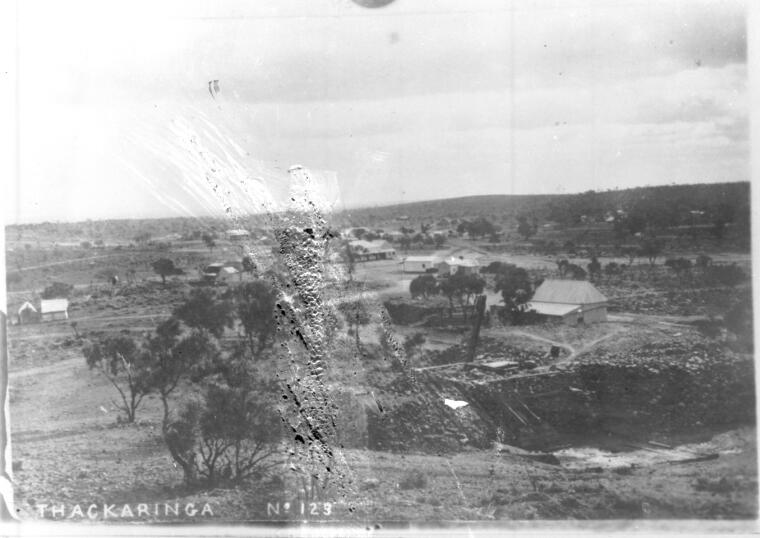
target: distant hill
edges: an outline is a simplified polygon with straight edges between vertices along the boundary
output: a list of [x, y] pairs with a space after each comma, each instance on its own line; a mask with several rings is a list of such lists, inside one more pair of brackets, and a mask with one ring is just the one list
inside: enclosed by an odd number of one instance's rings
[[[430, 224], [434, 228], [455, 228], [459, 222], [484, 218], [505, 230], [515, 229], [517, 219], [523, 217], [535, 226], [552, 222], [566, 229], [590, 221], [612, 223], [620, 239], [640, 231], [656, 232], [675, 227], [707, 228], [720, 241], [724, 232], [731, 237], [731, 243], [744, 249], [750, 248], [750, 182], [724, 183], [661, 186], [602, 191], [591, 191], [575, 194], [529, 195], [487, 195], [425, 201], [343, 211], [330, 216], [330, 225], [335, 228], [349, 226], [398, 228], [405, 224], [416, 229], [420, 223]], [[245, 227], [259, 235], [266, 233], [273, 220], [266, 215], [253, 215], [236, 221], [210, 217], [90, 221], [75, 223], [46, 223], [6, 226], [6, 240], [13, 242], [91, 240], [101, 237], [110, 240], [132, 241], [137, 235], [144, 234], [157, 238], [173, 233], [196, 238], [203, 232], [211, 231], [221, 235], [229, 227]]]
[[693, 224], [695, 219], [704, 224], [711, 224], [718, 220], [749, 227], [750, 213], [750, 182], [724, 183], [662, 186], [603, 191], [589, 191], [577, 194], [527, 195], [485, 195], [427, 201], [349, 210], [340, 215], [341, 219], [360, 225], [372, 225], [371, 221], [391, 221], [407, 216], [416, 221], [435, 221], [441, 219], [470, 219], [485, 217], [497, 222], [513, 221], [523, 215], [543, 222], [550, 221], [570, 227], [586, 219], [600, 221], [618, 213], [642, 219], [648, 224], [663, 227]]

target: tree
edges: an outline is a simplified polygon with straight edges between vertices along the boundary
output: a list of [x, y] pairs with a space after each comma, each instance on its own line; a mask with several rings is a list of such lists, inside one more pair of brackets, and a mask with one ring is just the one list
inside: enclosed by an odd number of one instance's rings
[[587, 275], [586, 271], [581, 267], [575, 264], [568, 264], [566, 269], [566, 273], [571, 279], [576, 280], [584, 280]]
[[433, 235], [433, 240], [436, 248], [440, 249], [445, 244], [446, 240], [445, 236], [441, 233], [437, 233]]
[[370, 320], [370, 316], [368, 311], [364, 302], [359, 300], [360, 301], [353, 301], [341, 302], [338, 307], [339, 311], [343, 314], [349, 326], [349, 331], [353, 330], [357, 348], [360, 347], [359, 326], [369, 325]]
[[529, 299], [533, 290], [528, 271], [513, 264], [505, 264], [505, 266], [497, 278], [496, 283], [495, 290], [501, 293], [505, 308], [512, 323], [517, 323], [522, 312], [523, 306]]
[[602, 267], [596, 256], [592, 256], [589, 264], [587, 264], [588, 273], [593, 278], [601, 275]]
[[640, 255], [648, 259], [650, 267], [654, 267], [656, 260], [662, 253], [662, 242], [656, 238], [648, 238], [643, 241], [639, 250]]
[[353, 282], [353, 275], [355, 271], [355, 257], [350, 244], [346, 244], [344, 249], [343, 258], [346, 265], [346, 270], [349, 276], [349, 282]]
[[410, 283], [410, 287], [409, 288], [412, 298], [416, 298], [420, 296], [427, 298], [429, 296], [438, 294], [438, 287], [437, 282], [434, 276], [427, 274], [415, 277]]
[[148, 242], [151, 238], [151, 234], [147, 232], [142, 232], [134, 236], [134, 240], [138, 245], [142, 245]]
[[275, 386], [258, 373], [246, 356], [239, 348], [220, 362], [225, 366], [208, 377], [202, 399], [191, 401], [183, 407], [177, 419], [168, 424], [166, 431], [166, 441], [173, 458], [178, 462], [185, 472], [185, 482], [192, 483], [200, 480], [209, 487], [222, 483], [239, 484], [248, 479], [262, 476], [264, 472], [275, 464], [274, 457], [278, 452], [275, 444], [283, 438], [283, 423], [271, 403], [280, 397]]
[[628, 228], [627, 215], [617, 212], [614, 216], [613, 225], [613, 229], [616, 239], [622, 240], [626, 237], [629, 232]]
[[455, 297], [460, 304], [465, 321], [467, 319], [468, 311], [472, 296], [482, 293], [485, 287], [485, 281], [476, 274], [464, 273], [461, 269], [454, 274], [442, 280], [440, 284], [440, 288], [442, 292], [448, 298], [453, 310], [453, 300]]
[[409, 357], [418, 349], [425, 343], [426, 339], [424, 333], [417, 332], [410, 336], [407, 336], [404, 340], [403, 345], [405, 352], [406, 357]]
[[664, 265], [668, 267], [675, 272], [678, 277], [680, 278], [690, 273], [692, 266], [692, 262], [688, 259], [681, 257], [677, 258], [670, 258], [665, 261]]
[[526, 241], [532, 236], [536, 234], [536, 228], [528, 221], [528, 217], [525, 215], [521, 215], [517, 217], [518, 223], [517, 231]]
[[232, 326], [233, 318], [231, 304], [227, 301], [218, 299], [214, 291], [208, 288], [197, 288], [192, 290], [185, 302], [174, 308], [173, 315], [190, 327], [207, 331], [218, 339], [223, 335], [225, 328]]
[[74, 286], [70, 284], [56, 281], [47, 286], [41, 293], [41, 299], [68, 298], [74, 289]]
[[708, 281], [711, 281], [725, 286], [734, 287], [744, 281], [747, 277], [744, 271], [734, 262], [733, 264], [727, 265], [722, 264], [709, 266], [709, 268], [705, 276]]
[[11, 284], [20, 284], [23, 280], [23, 276], [21, 272], [7, 272], [6, 275], [6, 283], [9, 288]]
[[615, 262], [611, 261], [605, 265], [604, 270], [605, 274], [609, 277], [617, 275], [622, 272], [621, 266]]
[[481, 237], [494, 234], [496, 230], [495, 226], [490, 221], [483, 217], [480, 217], [475, 220], [466, 224], [465, 227], [469, 236], [473, 237]]
[[118, 271], [113, 268], [103, 268], [95, 273], [95, 277], [107, 283], [111, 284], [111, 286], [116, 286], [119, 281]]
[[183, 270], [174, 266], [174, 262], [170, 259], [166, 258], [161, 258], [151, 263], [151, 266], [156, 274], [160, 276], [162, 280], [162, 284], [166, 285], [166, 276], [179, 275], [183, 274]]
[[182, 469], [188, 482], [192, 481], [197, 473], [191, 461], [185, 458], [183, 453], [172, 440], [176, 433], [172, 428], [169, 398], [176, 390], [182, 380], [199, 380], [219, 355], [218, 347], [205, 331], [193, 330], [188, 334], [184, 333], [178, 318], [172, 317], [158, 325], [154, 334], [150, 336], [144, 344], [141, 352], [143, 358], [142, 362], [146, 367], [146, 384], [152, 392], [158, 393], [163, 407], [162, 432], [166, 444], [173, 459]]
[[704, 254], [701, 254], [696, 257], [695, 265], [704, 271], [712, 264], [712, 258]]
[[733, 305], [724, 315], [724, 322], [727, 329], [737, 336], [741, 344], [743, 344], [747, 351], [751, 353], [754, 347], [753, 340], [753, 309], [751, 296], [746, 295]]
[[242, 271], [254, 275], [257, 273], [257, 268], [252, 255], [248, 254], [242, 257]]
[[626, 226], [630, 235], [635, 235], [641, 233], [645, 231], [647, 227], [647, 221], [646, 217], [639, 213], [634, 212], [626, 218]]
[[564, 259], [560, 259], [556, 262], [559, 274], [561, 278], [564, 278], [567, 272], [567, 269], [570, 264], [569, 265], [569, 260], [562, 258]]
[[628, 246], [630, 247], [625, 247], [621, 248], [621, 254], [628, 258], [628, 264], [629, 266], [633, 265], [634, 260], [639, 254], [639, 248], [632, 246]]
[[228, 291], [228, 295], [234, 305], [238, 318], [243, 326], [251, 353], [256, 354], [260, 353], [267, 345], [272, 345], [277, 327], [275, 311], [279, 295], [278, 290], [265, 280], [256, 280], [238, 286]]
[[499, 261], [493, 261], [486, 266], [481, 268], [480, 272], [484, 274], [496, 274], [500, 273], [507, 264], [503, 262]]
[[215, 236], [210, 233], [205, 233], [202, 235], [202, 239], [204, 243], [211, 253], [213, 250], [216, 245]]
[[712, 224], [713, 224], [712, 233], [719, 242], [722, 242], [727, 224], [732, 223], [734, 215], [734, 208], [730, 205], [724, 202], [722, 202], [714, 209], [711, 216]]
[[136, 412], [143, 399], [152, 390], [148, 381], [149, 371], [146, 359], [133, 339], [127, 336], [120, 335], [113, 337], [106, 337], [94, 342], [90, 342], [82, 349], [89, 369], [98, 369], [101, 373], [117, 390], [122, 401], [113, 403], [125, 413], [127, 422], [134, 423]]
[[459, 287], [457, 282], [450, 277], [442, 279], [439, 284], [439, 291], [449, 300], [449, 317], [453, 316], [454, 306], [454, 299], [458, 297], [461, 293], [461, 289]]
[[158, 325], [155, 331], [144, 343], [142, 350], [144, 357], [142, 362], [147, 368], [146, 382], [152, 390], [158, 393], [164, 408], [164, 425], [169, 423], [169, 397], [175, 390], [182, 379], [196, 379], [215, 359], [219, 353], [217, 345], [206, 332], [196, 329], [184, 331], [177, 317], [171, 317]]

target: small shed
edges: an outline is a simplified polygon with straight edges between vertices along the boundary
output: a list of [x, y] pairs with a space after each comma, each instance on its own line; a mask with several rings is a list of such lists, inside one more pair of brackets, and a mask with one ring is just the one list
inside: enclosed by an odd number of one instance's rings
[[41, 321], [68, 320], [68, 300], [64, 298], [59, 298], [57, 299], [41, 300], [40, 307], [40, 315]]
[[446, 275], [453, 275], [458, 272], [462, 272], [466, 274], [477, 274], [480, 268], [480, 263], [476, 260], [471, 258], [457, 257], [452, 256], [439, 263], [437, 267], [439, 274]]
[[17, 320], [19, 324], [35, 323], [40, 321], [40, 315], [37, 309], [28, 301], [25, 301], [19, 308], [17, 312]]
[[250, 239], [250, 234], [247, 230], [241, 229], [233, 229], [225, 231], [229, 241], [242, 241]]
[[212, 283], [218, 283], [227, 282], [232, 277], [242, 272], [233, 266], [226, 263], [214, 263], [205, 267], [202, 274], [204, 281]]
[[437, 272], [437, 265], [441, 262], [440, 258], [433, 256], [407, 256], [399, 262], [404, 273], [418, 273]]
[[395, 258], [396, 253], [394, 248], [386, 241], [382, 240], [371, 241], [359, 240], [354, 240], [349, 242], [350, 247], [354, 257], [355, 261], [359, 261], [382, 260]]
[[545, 280], [536, 290], [533, 297], [527, 306], [527, 310], [535, 312], [550, 319], [556, 319], [568, 324], [602, 322], [607, 321], [607, 298], [588, 281], [572, 280]]

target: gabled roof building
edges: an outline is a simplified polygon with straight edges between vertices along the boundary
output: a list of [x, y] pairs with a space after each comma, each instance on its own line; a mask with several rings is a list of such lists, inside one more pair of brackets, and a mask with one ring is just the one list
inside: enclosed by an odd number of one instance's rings
[[545, 280], [536, 290], [531, 300], [527, 306], [528, 310], [547, 317], [557, 319], [568, 324], [602, 322], [607, 320], [607, 298], [588, 281], [572, 280]]

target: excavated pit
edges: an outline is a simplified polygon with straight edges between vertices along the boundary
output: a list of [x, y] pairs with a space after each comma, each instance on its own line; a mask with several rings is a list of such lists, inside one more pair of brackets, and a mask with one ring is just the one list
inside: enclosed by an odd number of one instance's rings
[[[500, 443], [535, 451], [552, 451], [574, 446], [623, 447], [628, 443], [685, 434], [705, 435], [755, 423], [754, 365], [751, 356], [734, 354], [716, 345], [700, 343], [686, 346], [681, 342], [667, 342], [654, 348], [645, 346], [631, 354], [607, 352], [593, 357], [555, 365], [508, 372], [489, 371], [478, 364], [457, 363], [413, 372], [416, 390], [399, 393], [382, 413], [369, 413], [367, 420], [367, 445], [373, 449], [435, 451], [457, 450], [468, 446], [488, 448]], [[453, 409], [444, 404], [445, 399], [467, 402], [465, 406]]]

